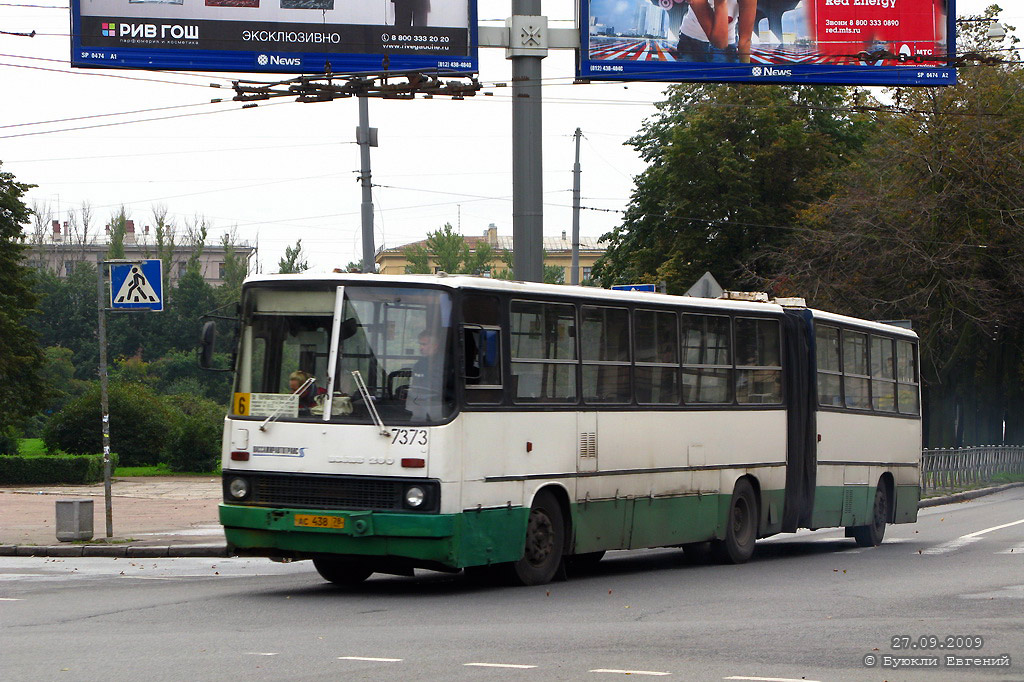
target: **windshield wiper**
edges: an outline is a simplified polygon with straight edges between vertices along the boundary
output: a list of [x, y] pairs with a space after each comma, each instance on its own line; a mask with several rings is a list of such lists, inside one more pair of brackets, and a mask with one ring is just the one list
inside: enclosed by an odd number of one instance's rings
[[[281, 405], [269, 416], [266, 419], [259, 427], [259, 431], [266, 431], [266, 427], [271, 421], [275, 421], [277, 417], [285, 406], [284, 401], [281, 401]], [[315, 381], [315, 377], [310, 377], [294, 392], [289, 395], [299, 395]]]
[[377, 411], [375, 404], [361, 375], [358, 370], [351, 371], [351, 373], [362, 398], [367, 407], [374, 424], [378, 427], [380, 435], [385, 436], [391, 436], [390, 432], [384, 425]]

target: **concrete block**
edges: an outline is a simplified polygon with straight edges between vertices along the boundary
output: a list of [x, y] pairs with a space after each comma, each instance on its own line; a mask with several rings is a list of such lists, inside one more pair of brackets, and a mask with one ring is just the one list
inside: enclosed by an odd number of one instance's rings
[[56, 538], [61, 542], [91, 540], [94, 534], [93, 523], [93, 500], [89, 498], [79, 498], [77, 499], [64, 499], [56, 500]]

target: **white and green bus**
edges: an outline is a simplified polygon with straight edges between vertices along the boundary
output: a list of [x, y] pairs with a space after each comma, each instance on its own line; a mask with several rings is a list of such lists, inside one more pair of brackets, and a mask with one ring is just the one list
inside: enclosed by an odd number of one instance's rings
[[323, 578], [339, 584], [360, 582], [375, 572], [410, 575], [415, 567], [448, 571], [489, 566], [523, 584], [547, 583], [566, 562], [595, 562], [608, 550], [674, 546], [709, 547], [726, 562], [744, 562], [753, 555], [756, 539], [804, 528], [842, 527], [863, 547], [880, 544], [886, 524], [916, 521], [921, 437], [917, 336], [904, 328], [807, 309], [800, 301], [721, 300], [501, 281], [477, 277], [326, 274], [255, 276], [243, 285], [233, 405], [224, 427], [222, 525], [235, 553], [288, 561], [311, 559]]

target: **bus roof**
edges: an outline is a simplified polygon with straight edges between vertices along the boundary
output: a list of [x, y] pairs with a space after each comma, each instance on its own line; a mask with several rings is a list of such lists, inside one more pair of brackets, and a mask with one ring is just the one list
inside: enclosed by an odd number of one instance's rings
[[[499, 292], [584, 298], [609, 304], [615, 303], [668, 304], [723, 311], [772, 313], [782, 315], [783, 306], [773, 303], [701, 298], [648, 292], [611, 290], [594, 287], [521, 282], [466, 275], [428, 275], [424, 274], [388, 275], [350, 273], [261, 274], [248, 277], [244, 285], [262, 285], [287, 284], [292, 287], [302, 283], [328, 285], [332, 283], [358, 285], [367, 284], [426, 285], [457, 289], [472, 289]], [[918, 337], [913, 331], [887, 324], [850, 317], [808, 308], [816, 319], [861, 327], [914, 338]]]

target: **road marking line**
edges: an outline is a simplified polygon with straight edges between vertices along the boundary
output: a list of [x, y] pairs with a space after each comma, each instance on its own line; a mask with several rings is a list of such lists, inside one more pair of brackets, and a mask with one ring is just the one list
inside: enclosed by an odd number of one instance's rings
[[1024, 523], [1024, 519], [1008, 523], [967, 534], [945, 543], [925, 549], [920, 553], [931, 555], [947, 553], [957, 550], [980, 540], [981, 536], [990, 532]]
[[985, 534], [989, 532], [1016, 525], [1024, 523], [1024, 519], [1004, 524], [979, 531], [963, 536], [961, 537], [971, 537], [971, 538]]
[[804, 678], [780, 678], [762, 677], [740, 676], [729, 676], [722, 679], [729, 680], [737, 680], [763, 682], [819, 682], [815, 680], [808, 680]]
[[274, 652], [247, 652], [246, 655], [269, 656], [275, 656], [279, 654], [275, 652]]
[[609, 673], [616, 674], [637, 675], [660, 676], [672, 675], [668, 672], [648, 671], [636, 670], [604, 669], [596, 669], [588, 671], [592, 673]]
[[337, 658], [340, 660], [351, 660], [358, 661], [381, 662], [399, 662], [404, 660], [400, 658], [384, 658], [370, 657], [348, 656], [342, 656]]
[[533, 665], [511, 664], [491, 663], [474, 662], [462, 664], [466, 666], [487, 667], [498, 668], [527, 669], [535, 668], [538, 666]]
[[15, 598], [0, 598], [0, 601], [20, 601], [23, 599]]

